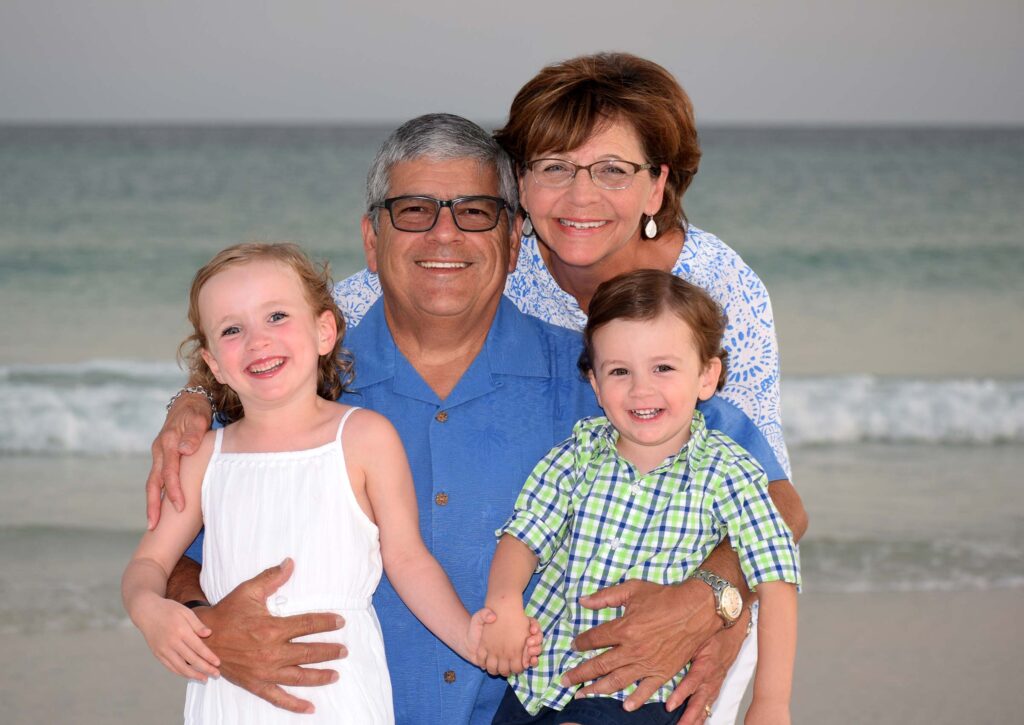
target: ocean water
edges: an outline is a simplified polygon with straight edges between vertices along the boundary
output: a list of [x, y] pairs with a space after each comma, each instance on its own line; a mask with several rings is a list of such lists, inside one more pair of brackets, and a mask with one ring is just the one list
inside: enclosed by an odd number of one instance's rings
[[[798, 484], [813, 521], [802, 550], [807, 590], [925, 589], [1024, 586], [1024, 285], [1024, 129], [821, 129], [711, 128], [703, 133], [705, 160], [684, 204], [690, 221], [723, 237], [758, 271], [772, 292], [783, 355], [783, 415]], [[7, 631], [123, 626], [116, 582], [143, 524], [142, 490], [148, 446], [162, 419], [163, 403], [185, 378], [173, 359], [184, 332], [185, 293], [194, 270], [225, 244], [254, 239], [298, 241], [342, 276], [363, 266], [359, 227], [366, 168], [387, 127], [0, 127], [0, 353], [0, 627]]]

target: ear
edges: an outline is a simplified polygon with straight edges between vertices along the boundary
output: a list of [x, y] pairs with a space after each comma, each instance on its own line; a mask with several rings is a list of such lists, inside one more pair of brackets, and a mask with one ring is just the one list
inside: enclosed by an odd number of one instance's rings
[[523, 219], [518, 213], [510, 211], [509, 250], [509, 258], [507, 268], [507, 273], [510, 274], [515, 271], [521, 246]]
[[588, 373], [588, 380], [593, 390], [599, 406], [604, 409], [603, 403], [602, 402], [599, 388], [594, 371], [591, 369]]
[[698, 399], [703, 401], [711, 398], [716, 392], [719, 378], [722, 368], [722, 360], [718, 357], [712, 357], [705, 366], [700, 375], [700, 385], [698, 393]]
[[377, 247], [378, 239], [369, 215], [363, 215], [361, 223], [361, 228], [362, 232], [364, 253], [369, 271], [374, 273], [378, 273], [377, 254]]
[[317, 317], [318, 349], [318, 355], [324, 355], [329, 353], [333, 350], [337, 340], [338, 334], [337, 321], [332, 311], [326, 310]]
[[661, 172], [658, 177], [654, 179], [654, 183], [652, 187], [650, 195], [644, 209], [644, 213], [650, 216], [655, 215], [662, 207], [665, 189], [669, 171], [669, 167], [665, 164], [660, 165]]
[[204, 361], [210, 369], [217, 381], [222, 384], [226, 384], [221, 375], [219, 365], [214, 357], [206, 348], [202, 348], [200, 352]]

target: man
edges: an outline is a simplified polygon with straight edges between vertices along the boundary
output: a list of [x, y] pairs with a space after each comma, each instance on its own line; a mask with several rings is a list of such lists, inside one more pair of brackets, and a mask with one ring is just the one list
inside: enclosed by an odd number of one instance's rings
[[[508, 158], [482, 129], [458, 117], [435, 113], [403, 124], [385, 143], [372, 164], [368, 180], [368, 213], [361, 223], [369, 272], [379, 275], [383, 296], [345, 336], [357, 363], [356, 389], [343, 400], [381, 412], [394, 423], [406, 447], [416, 486], [422, 535], [471, 611], [482, 606], [496, 529], [505, 519], [528, 472], [552, 445], [567, 436], [576, 419], [599, 411], [587, 384], [576, 373], [579, 336], [524, 315], [502, 296], [506, 275], [514, 268], [519, 244], [516, 185]], [[607, 675], [598, 687], [608, 693], [640, 678], [646, 683], [634, 696], [640, 702], [686, 663], [700, 646], [693, 672], [672, 702], [676, 705], [700, 685], [683, 722], [698, 722], [742, 640], [744, 624], [707, 641], [721, 625], [708, 584], [690, 580], [673, 588], [630, 582], [592, 599], [594, 606], [627, 605], [625, 617], [581, 637], [585, 649], [618, 645], [572, 674], [576, 682]], [[266, 614], [265, 600], [290, 574], [290, 566], [275, 568], [242, 585], [214, 607], [203, 606], [194, 564], [184, 563], [177, 570], [167, 595], [196, 606], [196, 613], [213, 631], [208, 643], [220, 658], [222, 675], [278, 705], [301, 712], [306, 704], [277, 685], [321, 685], [335, 674], [297, 666], [340, 657], [340, 645], [288, 643], [296, 635], [338, 628], [334, 614], [275, 619]], [[413, 617], [384, 580], [373, 598], [383, 629], [395, 699], [396, 719], [401, 723], [489, 723], [506, 685], [503, 680], [489, 677], [448, 650]], [[181, 500], [176, 484], [177, 450], [193, 451], [210, 418], [204, 398], [187, 394], [175, 405], [154, 448], [154, 467], [147, 485], [150, 522], [155, 523], [163, 480], [172, 500]], [[741, 582], [736, 556], [726, 549], [707, 565], [732, 582]], [[347, 317], [361, 301], [357, 282], [340, 283], [335, 296]]]

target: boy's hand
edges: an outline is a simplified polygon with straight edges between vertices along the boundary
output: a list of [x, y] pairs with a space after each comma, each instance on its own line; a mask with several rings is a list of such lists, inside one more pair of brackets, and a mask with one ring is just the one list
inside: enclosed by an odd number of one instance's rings
[[534, 658], [531, 652], [535, 649], [539, 650], [539, 645], [531, 645], [528, 640], [539, 635], [539, 626], [536, 633], [531, 633], [531, 621], [525, 614], [520, 603], [518, 607], [514, 606], [494, 607], [498, 618], [484, 626], [477, 654], [479, 664], [492, 675], [509, 676], [523, 671]]
[[522, 665], [524, 670], [537, 664], [539, 660], [539, 655], [542, 651], [543, 639], [543, 633], [537, 620], [533, 617], [529, 617], [529, 635], [524, 644]]
[[790, 725], [791, 719], [788, 701], [768, 701], [762, 698], [754, 697], [744, 719], [744, 725]]
[[209, 636], [211, 632], [195, 615], [191, 610], [178, 603], [153, 595], [136, 606], [132, 618], [142, 632], [151, 651], [169, 670], [184, 677], [206, 682], [208, 676], [219, 677], [220, 660], [206, 645], [201, 638]]

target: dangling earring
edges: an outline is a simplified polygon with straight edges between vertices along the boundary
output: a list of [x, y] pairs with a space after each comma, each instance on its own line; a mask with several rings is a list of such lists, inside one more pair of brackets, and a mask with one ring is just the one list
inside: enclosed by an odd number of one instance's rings
[[522, 229], [522, 234], [526, 237], [532, 237], [534, 234], [534, 228], [531, 220], [527, 214], [524, 221]]
[[653, 216], [650, 216], [644, 228], [645, 235], [648, 239], [652, 239], [656, 237], [658, 230], [657, 225]]

